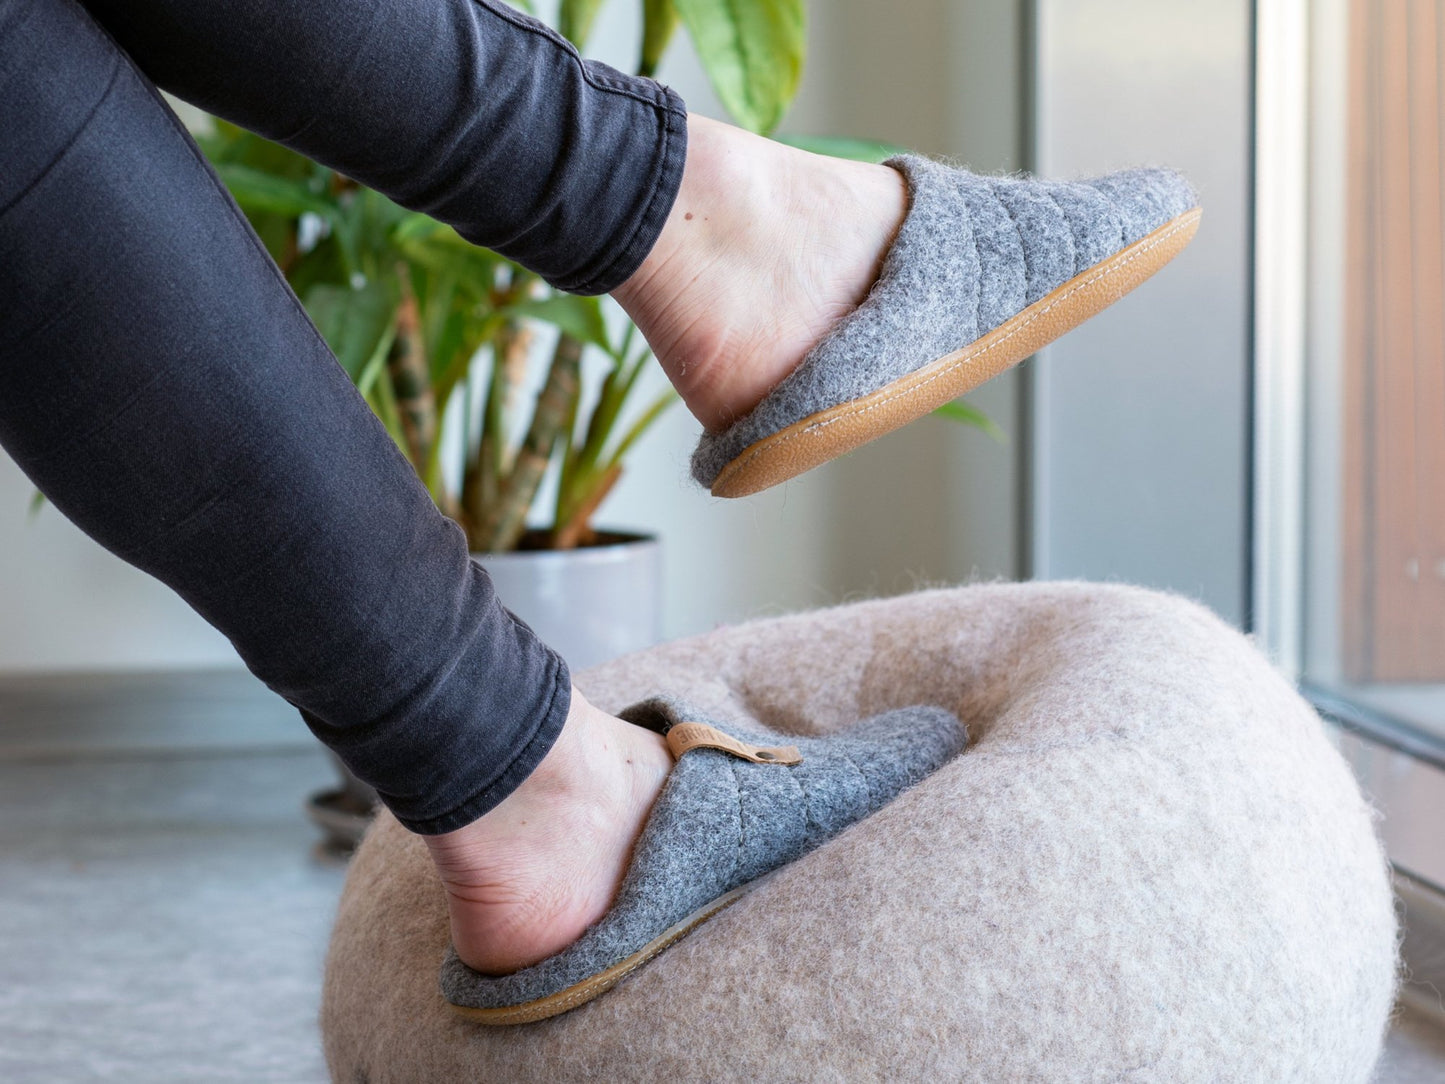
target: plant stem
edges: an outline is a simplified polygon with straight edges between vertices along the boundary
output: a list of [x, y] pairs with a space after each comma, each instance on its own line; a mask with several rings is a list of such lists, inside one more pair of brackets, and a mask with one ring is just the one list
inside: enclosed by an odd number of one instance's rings
[[388, 356], [388, 369], [392, 383], [407, 454], [420, 477], [426, 480], [433, 443], [436, 439], [437, 415], [424, 343], [421, 334], [419, 310], [407, 264], [399, 262], [396, 269], [401, 295], [396, 317], [396, 332]]
[[594, 534], [590, 526], [590, 521], [597, 508], [609, 494], [622, 474], [621, 464], [614, 463], [598, 477], [583, 500], [576, 507], [564, 522], [559, 522], [552, 536], [552, 548], [560, 550], [574, 548], [589, 541]]
[[462, 509], [470, 536], [481, 531], [483, 522], [498, 501], [500, 480], [505, 470], [505, 414], [512, 376], [517, 371], [516, 354], [526, 354], [531, 340], [516, 321], [507, 320], [496, 331], [491, 343], [492, 363], [483, 401], [475, 454], [467, 465], [462, 486]]
[[568, 418], [573, 417], [573, 404], [580, 393], [580, 365], [582, 342], [563, 334], [558, 341], [544, 386], [538, 397], [529, 429], [502, 485], [497, 501], [484, 511], [471, 539], [472, 546], [481, 552], [504, 552], [514, 548], [525, 529], [526, 517], [554, 449]]

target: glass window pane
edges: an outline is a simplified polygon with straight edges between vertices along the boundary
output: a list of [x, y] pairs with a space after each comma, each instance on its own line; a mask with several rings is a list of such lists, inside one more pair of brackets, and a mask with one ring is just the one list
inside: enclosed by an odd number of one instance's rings
[[1306, 677], [1445, 736], [1445, 152], [1445, 6], [1435, 0], [1318, 0], [1313, 9], [1310, 211], [1309, 480], [1305, 633]]

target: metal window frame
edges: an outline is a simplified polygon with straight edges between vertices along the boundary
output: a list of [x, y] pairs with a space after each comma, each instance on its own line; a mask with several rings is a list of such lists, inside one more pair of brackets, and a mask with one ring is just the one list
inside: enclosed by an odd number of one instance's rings
[[1311, 343], [1310, 254], [1313, 202], [1321, 198], [1309, 180], [1331, 151], [1315, 122], [1321, 88], [1311, 86], [1310, 67], [1316, 51], [1337, 48], [1344, 24], [1343, 0], [1260, 0], [1256, 4], [1255, 349], [1253, 614], [1258, 641], [1336, 731], [1338, 747], [1382, 815], [1378, 829], [1395, 871], [1395, 885], [1404, 931], [1400, 952], [1406, 969], [1401, 1002], [1441, 1020], [1445, 1015], [1445, 851], [1431, 826], [1445, 822], [1445, 739], [1306, 678], [1306, 592], [1312, 575], [1305, 543], [1311, 494], [1308, 434], [1314, 406], [1308, 372]]

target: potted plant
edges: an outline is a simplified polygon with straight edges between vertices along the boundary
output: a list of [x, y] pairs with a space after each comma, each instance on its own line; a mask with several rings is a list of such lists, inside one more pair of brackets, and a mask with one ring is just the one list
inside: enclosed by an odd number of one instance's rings
[[[463, 240], [455, 231], [276, 144], [220, 120], [197, 138], [336, 355], [444, 513], [460, 524], [504, 601], [577, 669], [649, 644], [659, 637], [660, 567], [655, 539], [594, 527], [594, 515], [621, 476], [627, 454], [676, 398], [670, 391], [638, 404], [638, 387], [650, 353], [632, 325], [597, 299], [557, 293], [526, 269]], [[797, 89], [805, 50], [803, 0], [644, 0], [638, 73], [652, 76], [680, 25], [686, 30], [719, 98], [737, 123], [758, 133], [772, 132]], [[312, 814], [340, 838], [359, 826], [366, 790], [344, 771], [345, 791], [312, 799]], [[584, 47], [603, 0], [560, 0], [557, 26], [578, 48]], [[890, 148], [860, 140], [795, 140], [817, 152], [880, 160]], [[549, 470], [555, 479], [555, 499], [543, 510], [536, 500]], [[952, 415], [979, 424], [973, 408], [954, 403]]]

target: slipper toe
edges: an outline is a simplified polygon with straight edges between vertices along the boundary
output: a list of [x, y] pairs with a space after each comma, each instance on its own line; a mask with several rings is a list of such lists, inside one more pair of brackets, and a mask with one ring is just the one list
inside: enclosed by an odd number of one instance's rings
[[1045, 182], [1025, 177], [985, 177], [921, 157], [903, 156], [889, 161], [907, 179], [910, 206], [868, 298], [837, 325], [757, 407], [722, 431], [703, 435], [691, 461], [694, 478], [718, 496], [742, 496], [781, 482], [927, 413], [1016, 363], [1139, 284], [1185, 246], [1198, 224], [1195, 193], [1183, 176], [1162, 168], [1132, 169], [1076, 183]]

